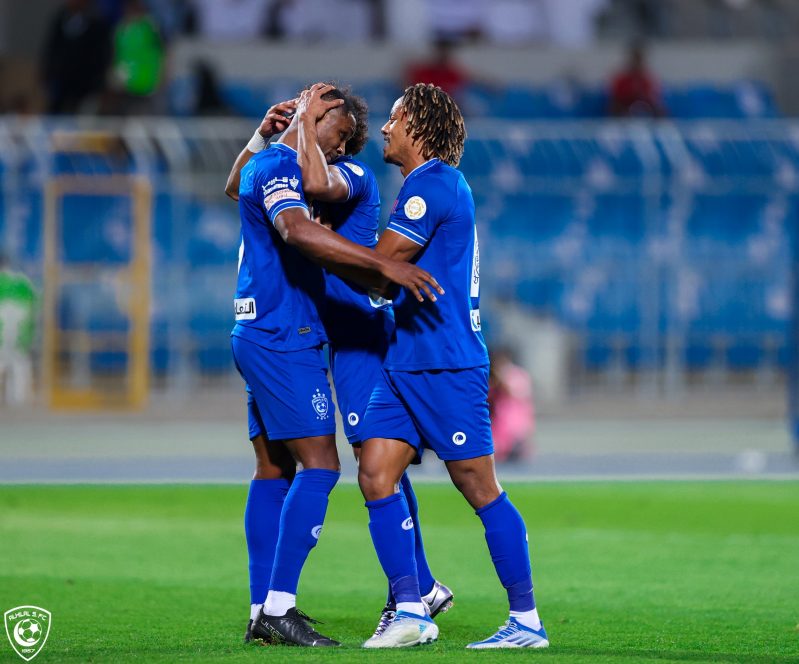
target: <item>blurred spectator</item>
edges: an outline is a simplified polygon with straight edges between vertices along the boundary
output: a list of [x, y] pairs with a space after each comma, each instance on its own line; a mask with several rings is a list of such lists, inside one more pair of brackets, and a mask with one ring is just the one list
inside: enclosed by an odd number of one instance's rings
[[457, 63], [453, 56], [454, 45], [451, 41], [444, 39], [438, 39], [434, 45], [434, 51], [431, 60], [414, 63], [409, 66], [405, 75], [405, 84], [410, 85], [416, 83], [429, 83], [439, 86], [444, 90], [457, 99], [458, 95], [468, 83], [470, 78], [466, 70]]
[[193, 107], [190, 111], [191, 115], [207, 116], [220, 115], [231, 115], [232, 111], [223, 100], [219, 88], [217, 76], [211, 64], [204, 60], [198, 60], [193, 63], [192, 70], [192, 77], [195, 88], [196, 99]]
[[111, 55], [110, 32], [108, 25], [95, 11], [90, 0], [65, 0], [52, 20], [45, 41], [42, 67], [47, 96], [47, 112], [56, 114], [75, 113], [89, 98], [102, 92]]
[[32, 375], [31, 349], [34, 333], [34, 324], [37, 296], [31, 281], [23, 274], [12, 271], [8, 262], [4, 257], [0, 255], [0, 395], [8, 404], [17, 405], [25, 403], [31, 397]]
[[535, 430], [535, 415], [531, 377], [527, 371], [513, 362], [509, 349], [500, 348], [491, 353], [491, 363], [489, 389], [489, 404], [491, 415], [495, 454], [496, 461], [513, 461], [528, 458], [533, 454], [533, 437]]
[[143, 0], [126, 0], [122, 18], [116, 29], [114, 36], [113, 71], [108, 111], [115, 114], [126, 114], [152, 112], [152, 100], [159, 87], [164, 67], [164, 46], [156, 23], [145, 7]]
[[624, 69], [616, 75], [612, 81], [609, 93], [610, 114], [619, 117], [659, 117], [665, 115], [665, 109], [662, 101], [660, 87], [657, 80], [647, 67], [644, 47], [640, 44], [633, 44], [629, 50], [627, 63]]
[[[195, 31], [200, 37], [213, 41], [226, 41], [235, 42], [256, 40], [266, 33], [267, 20], [271, 7], [275, 0], [191, 0]], [[276, 0], [278, 4], [287, 0]]]

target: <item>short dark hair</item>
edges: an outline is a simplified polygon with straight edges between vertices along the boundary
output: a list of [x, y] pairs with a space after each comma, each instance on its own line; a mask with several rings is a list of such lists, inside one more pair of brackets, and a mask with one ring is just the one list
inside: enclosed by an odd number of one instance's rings
[[[368, 106], [364, 98], [354, 94], [350, 86], [342, 86], [335, 82], [331, 81], [327, 84], [335, 86], [334, 89], [324, 94], [322, 98], [327, 101], [343, 99], [345, 103], [339, 109], [354, 116], [356, 123], [354, 134], [347, 142], [345, 146], [345, 152], [349, 155], [356, 155], [361, 152], [368, 139]], [[303, 89], [310, 89], [310, 84]]]
[[414, 142], [420, 141], [422, 155], [425, 159], [438, 158], [452, 166], [458, 166], [463, 153], [466, 136], [465, 123], [460, 110], [452, 97], [439, 87], [431, 84], [418, 83], [405, 89], [400, 103], [407, 116], [407, 130]]

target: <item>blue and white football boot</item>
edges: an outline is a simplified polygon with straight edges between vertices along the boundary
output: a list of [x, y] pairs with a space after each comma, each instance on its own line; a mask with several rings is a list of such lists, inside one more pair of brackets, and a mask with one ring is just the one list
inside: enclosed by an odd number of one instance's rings
[[429, 616], [420, 616], [402, 611], [397, 611], [392, 621], [379, 635], [375, 634], [363, 644], [363, 648], [393, 648], [406, 647], [429, 643], [437, 639], [440, 630]]
[[540, 630], [534, 630], [521, 624], [514, 617], [510, 617], [502, 627], [492, 636], [484, 640], [468, 644], [466, 647], [472, 649], [507, 648], [545, 648], [549, 646], [549, 641], [542, 622]]

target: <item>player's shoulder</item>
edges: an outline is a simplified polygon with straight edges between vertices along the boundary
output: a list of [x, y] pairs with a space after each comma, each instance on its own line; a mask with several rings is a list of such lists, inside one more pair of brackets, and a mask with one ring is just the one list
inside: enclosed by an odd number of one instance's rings
[[428, 206], [432, 204], [435, 207], [448, 209], [457, 197], [458, 191], [465, 183], [462, 173], [455, 168], [439, 160], [435, 159], [424, 164], [410, 173], [404, 182], [400, 196], [401, 199], [421, 197]]
[[425, 189], [433, 191], [440, 191], [442, 187], [449, 191], [458, 186], [463, 177], [462, 173], [457, 169], [445, 163], [438, 159], [433, 159], [423, 164], [412, 171], [407, 177], [405, 181], [406, 188], [411, 189]]
[[257, 153], [252, 157], [250, 161], [255, 163], [257, 167], [264, 168], [270, 168], [285, 164], [297, 164], [297, 153], [292, 148], [280, 143], [271, 143], [268, 148]]
[[374, 174], [370, 167], [364, 162], [349, 155], [345, 155], [337, 159], [333, 164], [343, 170], [349, 175], [353, 175], [359, 178], [363, 177], [372, 180], [374, 179]]

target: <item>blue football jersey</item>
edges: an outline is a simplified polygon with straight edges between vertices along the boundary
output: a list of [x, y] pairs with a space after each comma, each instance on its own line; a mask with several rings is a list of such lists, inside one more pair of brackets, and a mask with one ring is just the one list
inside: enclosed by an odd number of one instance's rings
[[[320, 208], [325, 222], [331, 223], [334, 230], [344, 237], [362, 246], [373, 248], [377, 245], [380, 207], [379, 189], [374, 174], [369, 167], [349, 156], [344, 156], [334, 162], [348, 186], [349, 194], [345, 203], [323, 204]], [[360, 331], [359, 322], [366, 318], [371, 319], [381, 315], [390, 315], [390, 305], [372, 300], [364, 288], [330, 273], [326, 273], [326, 299], [324, 321], [328, 336], [334, 345], [353, 344]]]
[[418, 167], [407, 176], [392, 210], [386, 232], [396, 232], [419, 245], [420, 249], [413, 262], [433, 275], [446, 292], [434, 303], [426, 299], [422, 304], [404, 289], [394, 303], [395, 328], [384, 367], [396, 371], [447, 369], [462, 369], [488, 365], [488, 353], [481, 331], [479, 305], [479, 250], [472, 192], [461, 172], [435, 158]]
[[293, 351], [319, 346], [327, 341], [319, 313], [324, 297], [324, 271], [284, 242], [273, 224], [279, 213], [294, 207], [307, 209], [296, 151], [286, 145], [278, 143], [252, 157], [240, 172], [239, 207], [241, 222], [241, 238], [238, 279], [235, 300], [235, 326], [231, 334], [247, 339], [272, 350]]

